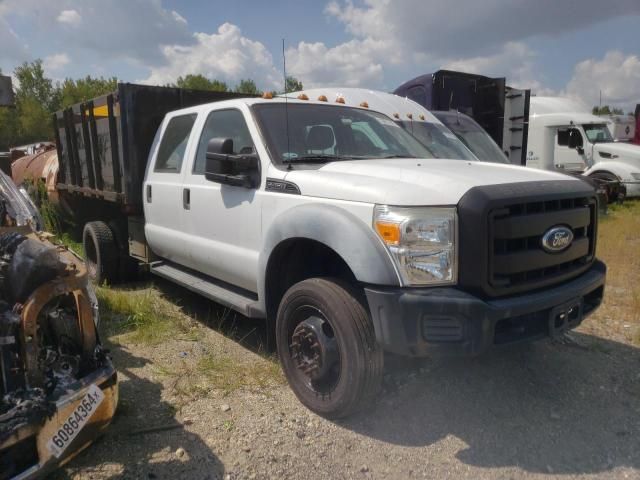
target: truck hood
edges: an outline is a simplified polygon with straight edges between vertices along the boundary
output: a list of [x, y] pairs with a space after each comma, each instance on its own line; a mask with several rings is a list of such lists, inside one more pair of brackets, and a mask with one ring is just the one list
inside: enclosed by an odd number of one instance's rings
[[640, 146], [632, 144], [620, 142], [611, 142], [607, 143], [596, 143], [594, 146], [594, 161], [597, 162], [611, 160], [615, 160], [620, 162], [629, 163], [634, 165], [640, 167]]
[[375, 159], [371, 160], [337, 161], [313, 168], [289, 171], [284, 178], [294, 183], [299, 187], [303, 195], [351, 201], [397, 205], [456, 205], [463, 195], [474, 186], [550, 180], [576, 181], [574, 177], [557, 173], [511, 165], [471, 161], [439, 159]]

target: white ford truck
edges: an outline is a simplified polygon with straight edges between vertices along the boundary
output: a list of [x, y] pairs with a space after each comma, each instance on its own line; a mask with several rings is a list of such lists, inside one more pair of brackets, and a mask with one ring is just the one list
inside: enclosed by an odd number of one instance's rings
[[390, 118], [363, 105], [351, 106], [322, 97], [309, 99], [235, 98], [231, 95], [121, 84], [117, 92], [56, 114], [61, 172], [58, 186], [64, 202], [83, 217], [87, 257], [97, 279], [115, 280], [126, 272], [131, 257], [156, 273], [248, 316], [273, 320], [278, 354], [290, 386], [304, 405], [323, 416], [338, 417], [351, 413], [375, 396], [382, 376], [384, 350], [410, 356], [478, 354], [493, 346], [557, 335], [576, 326], [599, 306], [603, 295], [606, 267], [596, 259], [597, 220], [595, 191], [584, 182], [556, 173], [466, 159], [439, 158]]

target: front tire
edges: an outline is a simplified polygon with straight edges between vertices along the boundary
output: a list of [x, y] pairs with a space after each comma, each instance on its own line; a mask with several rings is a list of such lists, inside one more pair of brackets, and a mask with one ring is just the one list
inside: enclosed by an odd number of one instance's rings
[[323, 278], [311, 278], [293, 285], [285, 294], [280, 305], [276, 322], [276, 339], [278, 354], [290, 386], [300, 401], [309, 409], [322, 416], [329, 418], [345, 417], [369, 403], [378, 391], [383, 373], [383, 351], [377, 343], [371, 319], [353, 287], [337, 279]]

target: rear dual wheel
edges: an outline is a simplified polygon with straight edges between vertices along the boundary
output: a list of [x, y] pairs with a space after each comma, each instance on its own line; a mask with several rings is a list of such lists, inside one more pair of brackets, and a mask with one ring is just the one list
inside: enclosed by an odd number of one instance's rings
[[276, 321], [276, 336], [277, 348], [284, 372], [292, 389], [301, 402], [311, 410], [328, 418], [344, 417], [363, 407], [372, 400], [379, 388], [383, 370], [383, 353], [376, 341], [374, 329], [369, 315], [354, 288], [340, 280], [328, 278], [312, 278], [293, 285], [285, 294], [281, 302]]

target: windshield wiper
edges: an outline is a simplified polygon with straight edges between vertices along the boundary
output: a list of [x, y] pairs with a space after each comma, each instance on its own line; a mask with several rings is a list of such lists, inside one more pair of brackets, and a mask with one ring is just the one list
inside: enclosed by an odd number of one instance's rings
[[282, 163], [286, 164], [301, 163], [323, 163], [335, 161], [345, 160], [349, 160], [354, 159], [354, 157], [333, 155], [319, 154], [314, 154], [312, 155], [307, 155], [285, 159], [282, 160]]
[[377, 157], [383, 159], [402, 158], [418, 158], [418, 157], [411, 155], [407, 154], [407, 155], [394, 154], [392, 155], [388, 155], [380, 157]]

